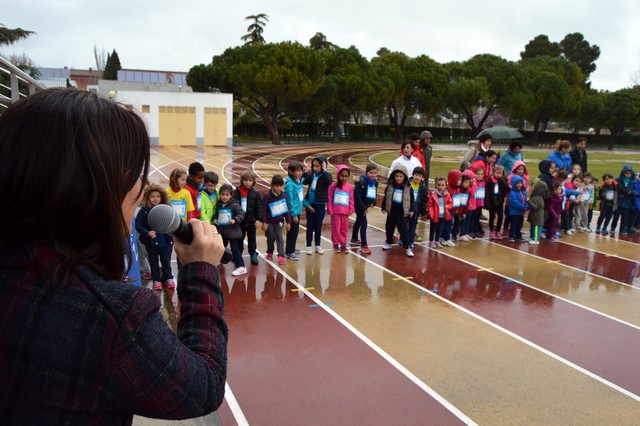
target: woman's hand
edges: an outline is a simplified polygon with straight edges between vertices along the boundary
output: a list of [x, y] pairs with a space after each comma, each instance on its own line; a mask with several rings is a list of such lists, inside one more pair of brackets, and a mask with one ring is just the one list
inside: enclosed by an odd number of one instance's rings
[[193, 231], [193, 240], [191, 244], [183, 244], [177, 237], [174, 241], [175, 251], [182, 264], [186, 264], [196, 262], [206, 262], [215, 266], [219, 264], [225, 250], [222, 239], [215, 227], [209, 223], [201, 221], [197, 219], [193, 219], [189, 221]]

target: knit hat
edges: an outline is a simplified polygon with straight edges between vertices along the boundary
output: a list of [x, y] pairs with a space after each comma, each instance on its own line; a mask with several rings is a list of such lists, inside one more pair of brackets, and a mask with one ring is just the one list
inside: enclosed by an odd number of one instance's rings
[[420, 133], [420, 139], [431, 138], [433, 138], [433, 136], [430, 131], [425, 130]]

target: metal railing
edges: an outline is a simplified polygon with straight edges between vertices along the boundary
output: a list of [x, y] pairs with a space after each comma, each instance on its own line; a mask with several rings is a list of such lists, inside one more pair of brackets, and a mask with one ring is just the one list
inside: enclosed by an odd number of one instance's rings
[[[4, 58], [0, 56], [0, 72], [2, 72], [9, 75], [10, 86], [0, 84], [0, 107], [6, 108], [10, 104], [18, 101], [21, 97], [25, 97], [36, 92], [38, 90], [42, 90], [46, 88], [36, 80], [14, 65]], [[24, 94], [20, 92], [20, 81], [28, 86], [28, 95]]]

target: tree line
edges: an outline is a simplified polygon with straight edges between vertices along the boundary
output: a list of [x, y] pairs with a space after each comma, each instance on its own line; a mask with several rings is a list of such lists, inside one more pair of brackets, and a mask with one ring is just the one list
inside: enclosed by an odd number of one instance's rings
[[318, 33], [305, 45], [295, 42], [266, 43], [262, 33], [268, 16], [261, 14], [248, 17], [253, 22], [244, 38], [245, 45], [226, 49], [222, 54], [213, 57], [211, 63], [192, 66], [186, 80], [195, 92], [231, 92], [246, 118], [257, 117], [266, 128], [273, 144], [280, 144], [279, 128], [286, 128], [294, 121], [324, 122], [330, 125], [337, 143], [343, 121], [358, 123], [366, 113], [374, 117], [385, 117], [395, 130], [397, 141], [402, 139], [407, 118], [417, 116], [450, 120], [454, 117], [464, 120], [476, 135], [497, 114], [514, 123], [522, 123], [526, 120], [534, 129], [532, 141], [537, 144], [538, 132], [545, 131], [550, 121], [559, 122], [576, 132], [592, 128], [597, 132], [606, 127], [616, 136], [626, 128], [637, 126], [640, 119], [640, 87], [634, 87], [611, 92], [592, 89], [589, 80], [600, 54], [599, 46], [589, 44], [580, 33], [569, 34], [559, 42], [553, 42], [545, 35], [538, 35], [526, 45], [519, 61], [510, 61], [494, 54], [480, 54], [464, 61], [439, 63], [425, 55], [411, 57], [404, 53], [381, 48], [371, 60], [364, 57], [355, 46], [344, 48], [329, 42], [322, 33]]

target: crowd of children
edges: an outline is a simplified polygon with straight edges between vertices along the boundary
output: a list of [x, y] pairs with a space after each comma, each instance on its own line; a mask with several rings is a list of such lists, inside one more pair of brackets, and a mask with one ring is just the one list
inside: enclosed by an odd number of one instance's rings
[[[381, 250], [391, 250], [397, 229], [400, 244], [408, 257], [414, 257], [414, 244], [423, 240], [415, 233], [419, 219], [426, 219], [430, 223], [428, 248], [436, 249], [485, 236], [480, 220], [484, 208], [488, 211], [489, 239], [499, 240], [508, 235], [509, 242], [526, 241], [536, 246], [545, 232], [547, 241], [556, 242], [562, 234], [571, 235], [576, 232], [590, 232], [593, 213], [598, 201], [600, 213], [595, 232], [604, 236], [614, 231], [619, 221], [621, 234], [634, 234], [640, 220], [640, 179], [628, 164], [623, 167], [618, 178], [606, 172], [599, 187], [598, 179], [575, 163], [570, 169], [558, 168], [552, 159], [540, 160], [538, 177], [532, 180], [524, 161], [514, 161], [511, 171], [496, 163], [497, 152], [488, 150], [481, 153], [466, 171], [451, 170], [446, 177], [435, 177], [433, 189], [429, 189], [424, 168], [417, 165], [410, 174], [402, 162], [394, 162], [382, 195], [381, 212], [386, 215], [385, 228], [386, 238]], [[247, 271], [242, 255], [246, 238], [251, 265], [258, 265], [257, 230], [264, 231], [267, 243], [265, 258], [284, 265], [285, 259], [298, 260], [300, 251], [296, 247], [302, 213], [306, 213], [306, 251], [308, 255], [325, 253], [320, 243], [325, 212], [331, 216], [331, 239], [334, 253], [349, 253], [348, 243], [365, 255], [371, 254], [367, 238], [368, 217], [376, 205], [378, 194], [378, 168], [373, 162], [366, 166], [365, 173], [354, 179], [347, 165], [337, 165], [335, 182], [324, 157], [318, 156], [307, 165], [295, 160], [290, 161], [286, 181], [281, 175], [273, 175], [269, 189], [262, 195], [255, 187], [257, 176], [252, 170], [243, 173], [236, 188], [224, 183], [218, 190], [219, 176], [196, 162], [189, 166], [188, 172], [178, 169], [172, 170], [166, 190], [153, 183], [146, 188], [136, 224], [140, 242], [146, 249], [153, 289], [175, 288], [170, 266], [173, 242], [170, 235], [156, 234], [149, 226], [147, 219], [150, 209], [161, 203], [171, 205], [182, 220], [197, 218], [214, 224], [231, 250], [234, 264], [233, 276], [245, 275]], [[524, 240], [522, 230], [526, 216], [530, 225], [529, 240]], [[355, 220], [349, 242], [349, 218], [354, 212]]]

